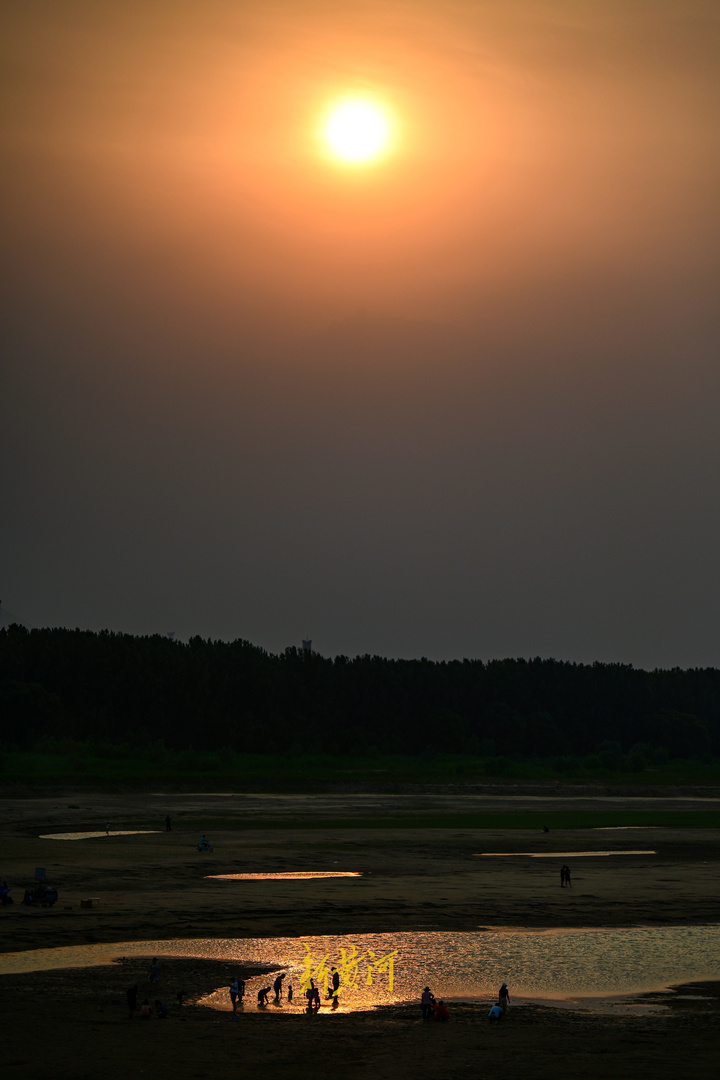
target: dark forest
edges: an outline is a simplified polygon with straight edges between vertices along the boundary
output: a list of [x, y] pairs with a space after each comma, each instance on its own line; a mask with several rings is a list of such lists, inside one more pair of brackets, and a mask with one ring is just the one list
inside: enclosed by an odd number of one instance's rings
[[599, 765], [614, 767], [623, 755], [635, 769], [677, 758], [705, 759], [720, 755], [720, 669], [644, 670], [621, 664], [576, 664], [549, 659], [461, 660], [447, 662], [393, 660], [371, 655], [329, 658], [290, 647], [277, 656], [242, 640], [226, 642], [193, 638], [185, 644], [159, 636], [137, 637], [121, 633], [58, 629], [29, 630], [15, 624], [0, 631], [0, 707], [3, 746], [22, 750], [48, 746], [56, 739], [116, 743], [159, 740], [171, 750], [228, 750], [248, 754], [431, 754], [440, 752], [488, 757], [502, 755], [515, 760], [553, 757], [595, 759]]

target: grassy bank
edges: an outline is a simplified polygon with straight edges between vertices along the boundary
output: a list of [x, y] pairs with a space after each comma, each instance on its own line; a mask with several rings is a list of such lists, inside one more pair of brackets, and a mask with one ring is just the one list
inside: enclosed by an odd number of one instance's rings
[[[720, 810], [664, 811], [645, 810], [595, 811], [539, 811], [535, 812], [480, 813], [429, 812], [409, 815], [383, 813], [376, 816], [330, 817], [324, 814], [313, 817], [299, 813], [290, 817], [274, 818], [243, 817], [242, 813], [217, 817], [176, 814], [173, 827], [184, 831], [217, 832], [229, 828], [236, 830], [300, 830], [393, 829], [508, 830], [542, 830], [545, 826], [552, 831], [597, 829], [658, 828], [720, 829]], [[148, 819], [138, 823], [144, 827], [158, 827], [157, 819]]]
[[167, 750], [161, 742], [135, 746], [64, 742], [26, 752], [11, 747], [0, 751], [0, 789], [11, 790], [20, 786], [40, 789], [117, 790], [124, 788], [143, 790], [288, 791], [338, 790], [351, 785], [369, 785], [380, 790], [407, 784], [581, 784], [644, 789], [679, 786], [710, 787], [720, 785], [720, 760], [670, 760], [650, 765], [618, 755], [604, 762], [594, 755], [590, 759], [552, 758], [526, 760], [445, 754], [412, 756], [245, 755], [229, 750], [214, 752]]

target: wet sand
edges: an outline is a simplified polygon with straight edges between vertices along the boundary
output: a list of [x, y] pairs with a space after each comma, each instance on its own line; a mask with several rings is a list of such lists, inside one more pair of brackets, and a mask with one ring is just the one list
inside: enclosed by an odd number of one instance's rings
[[[253, 824], [290, 818], [312, 824], [422, 810], [537, 809], [539, 801], [437, 791], [403, 796], [174, 796], [126, 795], [4, 799], [0, 875], [11, 884], [16, 904], [0, 911], [1, 952], [98, 942], [203, 937], [256, 937], [420, 930], [472, 930], [484, 925], [534, 927], [665, 925], [717, 922], [720, 914], [720, 836], [717, 831], [694, 829], [528, 831], [520, 830], [257, 828]], [[4, 1027], [0, 1050], [5, 1076], [124, 1079], [137, 1075], [215, 1077], [228, 1067], [248, 1073], [280, 1068], [302, 1076], [328, 1071], [346, 1076], [415, 1077], [429, 1073], [444, 1077], [513, 1071], [515, 1075], [592, 1077], [675, 1076], [716, 1077], [720, 1006], [714, 984], [652, 999], [669, 1007], [647, 1015], [617, 1015], [531, 1004], [513, 1010], [500, 1029], [487, 1026], [487, 1002], [453, 1003], [451, 1024], [423, 1024], [414, 1008], [391, 1007], [374, 1012], [312, 1017], [263, 1014], [251, 1002], [236, 1023], [223, 1013], [194, 1006], [172, 1009], [168, 1021], [128, 1022], [123, 990], [133, 980], [149, 991], [143, 964], [70, 971], [0, 976]], [[180, 979], [195, 999], [230, 981], [227, 963], [172, 960], [164, 964], [160, 996], [169, 1003]], [[573, 866], [573, 889], [561, 889], [555, 859], [478, 859], [477, 852], [652, 849], [658, 854], [578, 859]], [[361, 870], [360, 879], [233, 881], [206, 880], [206, 875], [305, 870]], [[169, 811], [174, 831], [65, 841], [38, 839], [41, 833], [97, 830], [110, 820], [113, 829], [158, 829]], [[38, 865], [61, 895], [53, 909], [26, 908], [18, 904]], [[696, 803], [687, 794], [680, 800], [617, 799], [614, 806], [690, 809], [719, 803]], [[546, 810], [607, 808], [608, 800], [587, 796], [543, 800]], [[200, 831], [214, 842], [213, 854], [196, 852]], [[99, 898], [99, 908], [80, 908], [81, 899]], [[45, 1048], [38, 1046], [38, 1021]]]

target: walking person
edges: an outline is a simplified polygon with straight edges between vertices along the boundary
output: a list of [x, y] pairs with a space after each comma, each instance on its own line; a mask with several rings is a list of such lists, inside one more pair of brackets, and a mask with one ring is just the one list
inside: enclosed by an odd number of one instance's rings
[[159, 967], [157, 959], [153, 958], [150, 965], [148, 976], [150, 981], [155, 983], [159, 983]]
[[570, 867], [566, 865], [565, 868], [565, 880], [567, 887], [572, 888], [571, 875]]
[[237, 1005], [236, 1005], [238, 993], [238, 982], [236, 978], [230, 985], [229, 990], [231, 1001], [233, 1013], [237, 1012], [236, 1011]]
[[282, 993], [282, 984], [285, 977], [285, 972], [277, 976], [273, 984], [273, 988], [275, 995], [275, 1003], [279, 1003], [281, 999]]

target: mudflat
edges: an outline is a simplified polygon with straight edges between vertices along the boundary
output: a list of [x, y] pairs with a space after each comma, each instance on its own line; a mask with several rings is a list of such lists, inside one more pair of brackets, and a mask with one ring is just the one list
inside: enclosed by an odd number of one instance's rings
[[[649, 926], [716, 923], [720, 914], [720, 829], [684, 827], [571, 828], [573, 815], [647, 811], [717, 811], [720, 799], [610, 797], [588, 792], [569, 797], [434, 790], [402, 794], [257, 795], [125, 794], [2, 799], [2, 878], [8, 880], [15, 903], [0, 910], [1, 953], [70, 945], [159, 939], [333, 935], [419, 930], [474, 930], [483, 925], [532, 928]], [[140, 1074], [210, 1077], [231, 1068], [241, 1074], [282, 1068], [302, 1077], [322, 1073], [393, 1078], [498, 1074], [587, 1077], [674, 1076], [716, 1077], [720, 1008], [716, 983], [645, 999], [664, 1008], [638, 1016], [552, 1008], [530, 1001], [495, 1028], [485, 1019], [490, 1001], [453, 1002], [450, 1023], [423, 1023], [416, 1007], [393, 1006], [365, 1013], [310, 1016], [259, 1010], [247, 1001], [238, 1020], [191, 1002], [230, 981], [229, 965], [209, 960], [165, 962], [156, 995], [170, 1003], [180, 981], [192, 1004], [171, 1007], [168, 1020], [128, 1020], [124, 989], [135, 981], [150, 996], [145, 962], [131, 960], [105, 967], [0, 975], [4, 1019], [1, 1048], [4, 1076], [121, 1079]], [[513, 815], [522, 811], [564, 821], [563, 828], [448, 827], [456, 814]], [[359, 870], [361, 879], [209, 881], [207, 875], [306, 870]], [[597, 851], [596, 857], [570, 859], [573, 888], [560, 888], [557, 858], [492, 857], [495, 853]], [[19, 900], [41, 866], [60, 897], [52, 908], [24, 907]], [[46, 834], [103, 831], [108, 822], [111, 835], [79, 840], [39, 839]], [[213, 842], [213, 853], [199, 853], [196, 844], [203, 833]], [[601, 856], [604, 850], [656, 852]], [[90, 897], [100, 906], [80, 907]]]

